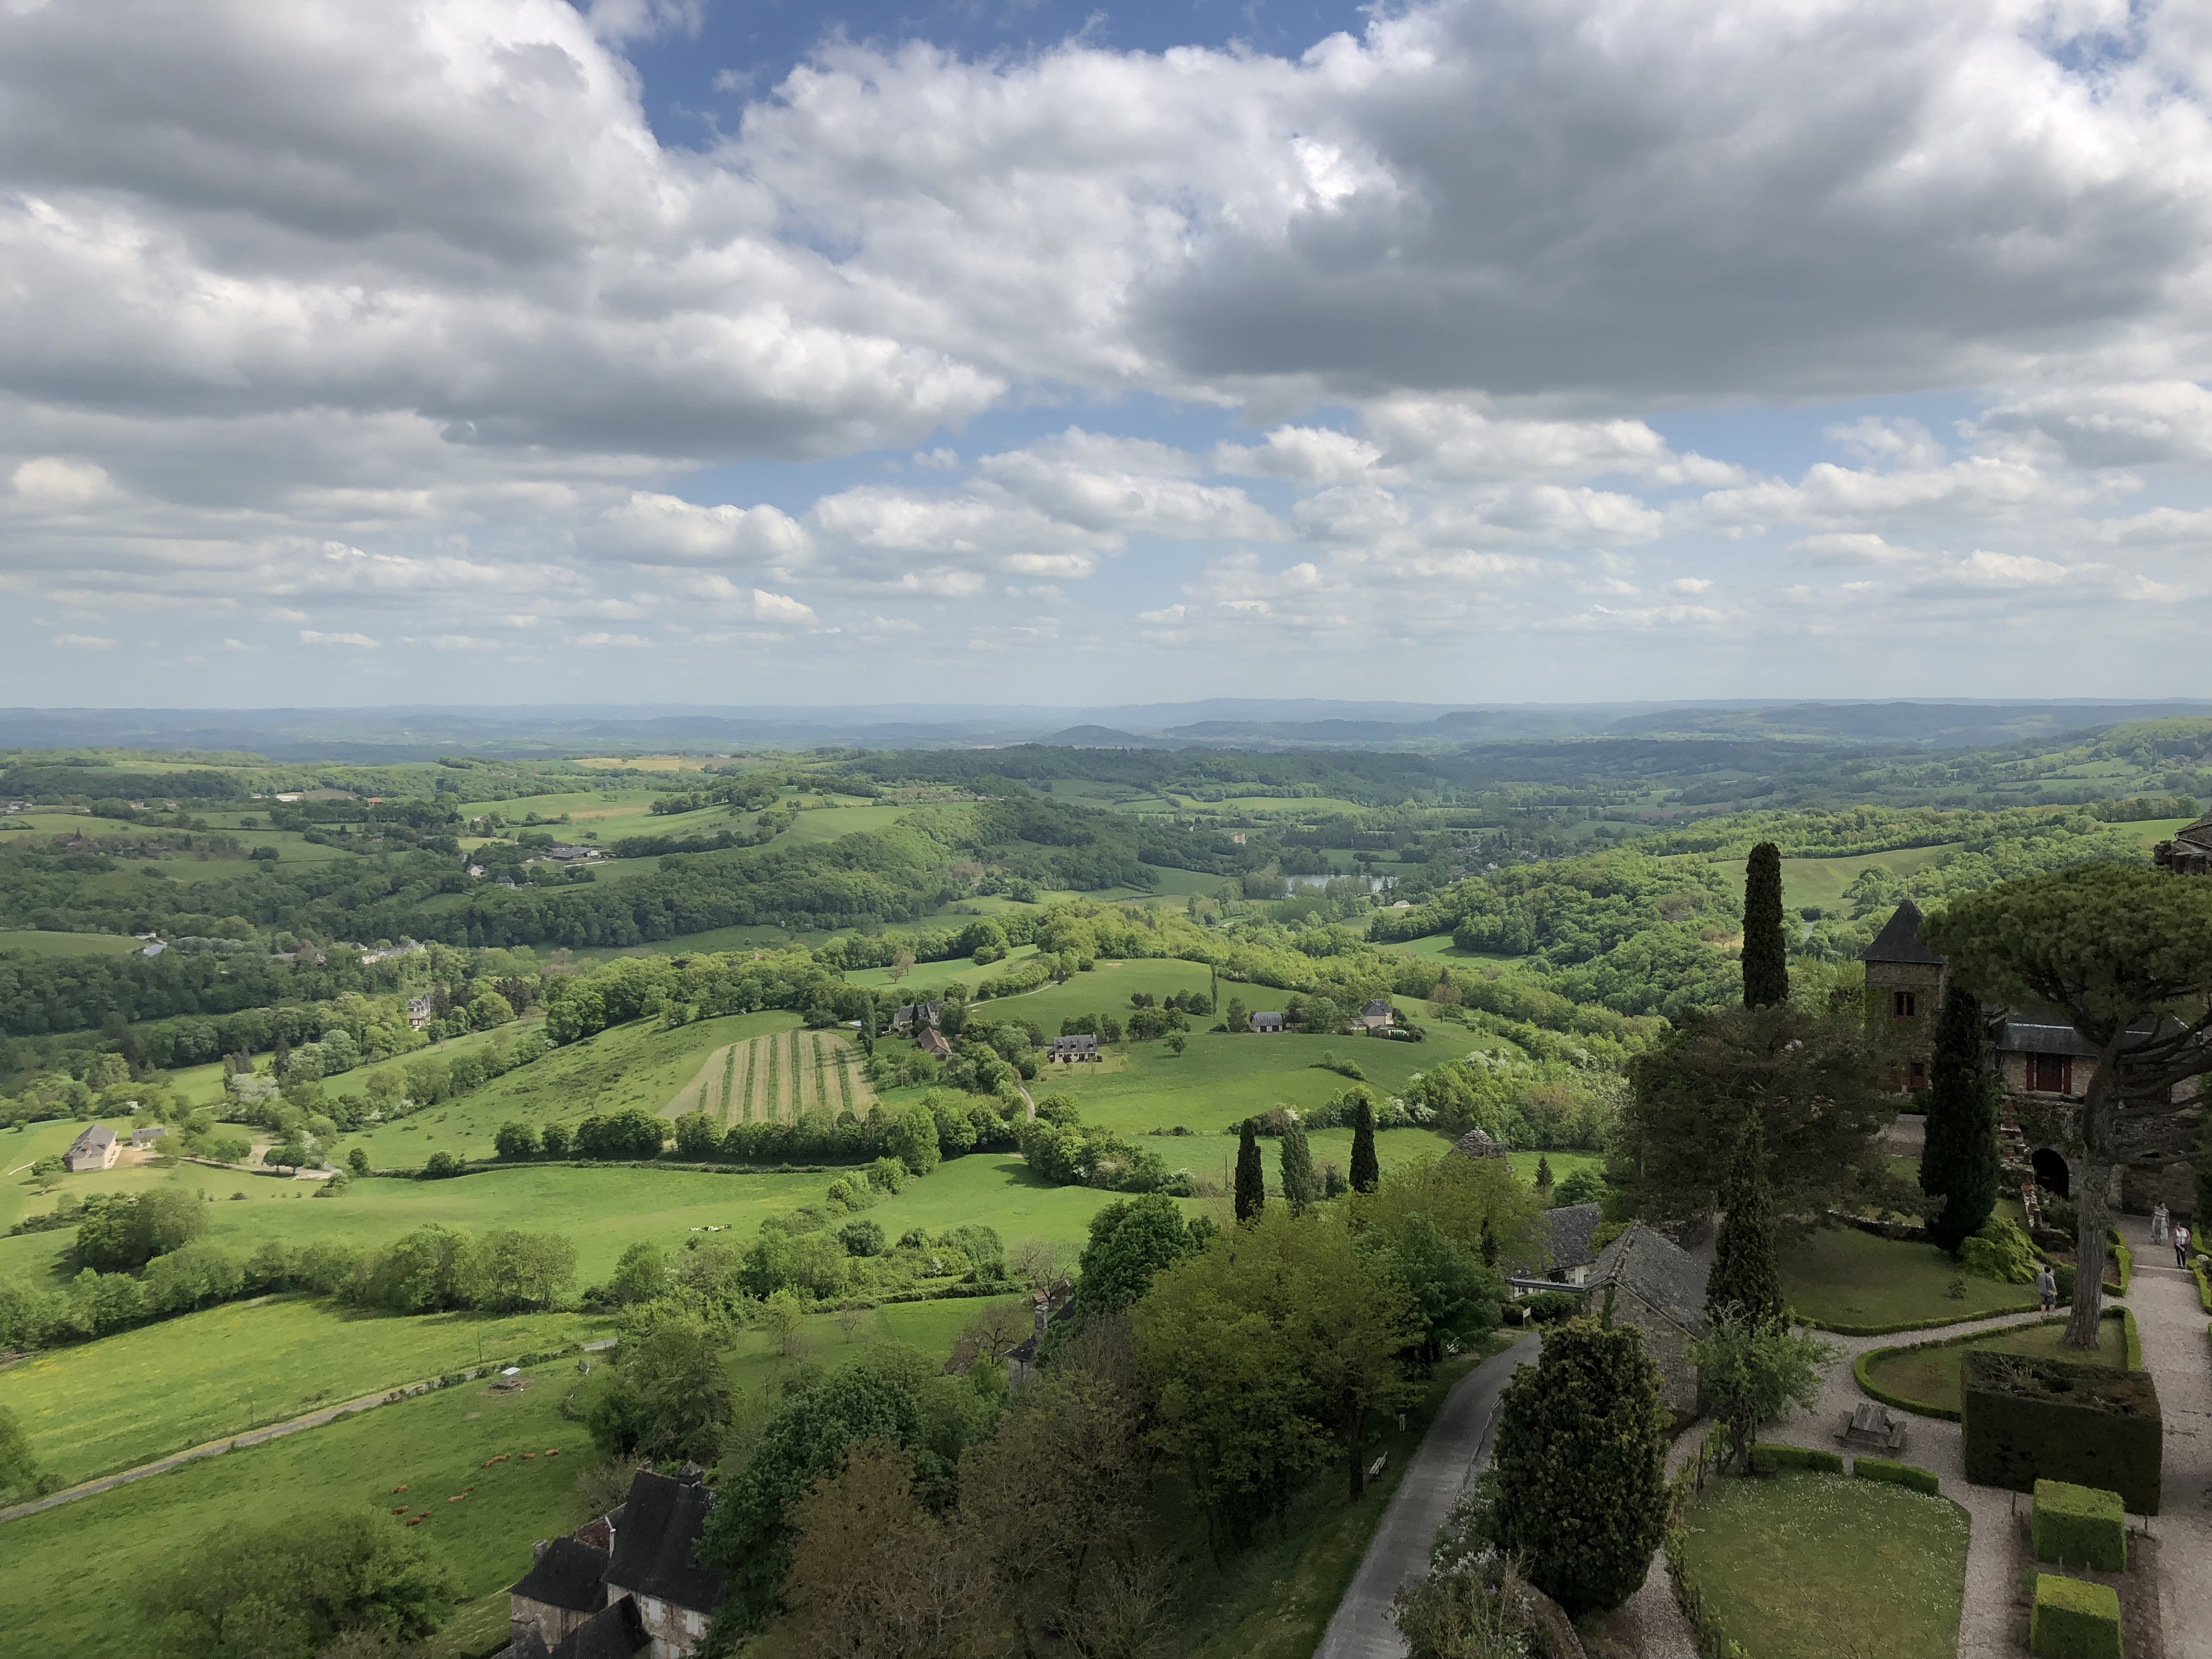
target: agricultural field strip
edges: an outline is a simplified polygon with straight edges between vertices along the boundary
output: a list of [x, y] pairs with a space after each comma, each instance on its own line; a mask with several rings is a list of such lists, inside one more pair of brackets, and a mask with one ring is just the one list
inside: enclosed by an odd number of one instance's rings
[[[107, 1474], [32, 1501], [0, 1510], [0, 1524], [14, 1521], [167, 1472], [191, 1462], [278, 1439], [388, 1404], [395, 1404], [436, 1390], [440, 1378], [428, 1378], [377, 1391], [280, 1423], [204, 1443], [135, 1468]], [[586, 1352], [613, 1348], [618, 1339], [604, 1337], [580, 1345]], [[473, 1380], [479, 1375], [477, 1369], [471, 1366], [462, 1373]]]
[[[794, 1030], [727, 1044], [706, 1055], [696, 1074], [660, 1109], [660, 1115], [672, 1119], [697, 1110], [724, 1123], [755, 1121], [793, 1121], [810, 1110], [865, 1110], [877, 1101], [876, 1092], [859, 1069], [850, 1042], [842, 1032]], [[739, 1050], [744, 1050], [742, 1092], [738, 1086]]]

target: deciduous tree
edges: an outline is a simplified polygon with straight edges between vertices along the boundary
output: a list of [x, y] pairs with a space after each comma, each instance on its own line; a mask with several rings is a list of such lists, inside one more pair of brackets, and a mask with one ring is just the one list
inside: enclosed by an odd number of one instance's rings
[[2094, 865], [2010, 882], [1958, 900], [1923, 927], [1923, 939], [1948, 958], [1952, 976], [1984, 998], [2059, 1009], [2096, 1053], [2078, 1121], [2083, 1152], [2075, 1189], [2079, 1224], [2075, 1290], [2065, 1339], [2070, 1346], [2093, 1350], [2099, 1345], [2102, 1272], [2091, 1270], [2106, 1258], [2109, 1186], [2120, 1121], [2124, 1115], [2171, 1109], [2171, 1092], [2179, 1082], [2212, 1071], [2212, 882], [2124, 866]]
[[1089, 1224], [1089, 1240], [1080, 1257], [1078, 1299], [1086, 1316], [1114, 1314], [1131, 1307], [1146, 1293], [1158, 1273], [1197, 1253], [1201, 1245], [1173, 1199], [1154, 1194], [1109, 1203], [1095, 1214]]
[[1752, 1319], [1735, 1318], [1717, 1320], [1708, 1337], [1690, 1345], [1690, 1358], [1698, 1369], [1699, 1386], [1717, 1419], [1728, 1428], [1734, 1454], [1749, 1473], [1751, 1448], [1760, 1424], [1781, 1417], [1792, 1404], [1809, 1411], [1816, 1406], [1825, 1375], [1836, 1361], [1836, 1351], [1807, 1328], [1793, 1328], [1784, 1316]]

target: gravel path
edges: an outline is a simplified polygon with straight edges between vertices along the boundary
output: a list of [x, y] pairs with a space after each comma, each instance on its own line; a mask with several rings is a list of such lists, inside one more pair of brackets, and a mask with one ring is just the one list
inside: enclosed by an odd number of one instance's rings
[[[293, 1419], [195, 1446], [158, 1460], [101, 1477], [0, 1511], [0, 1522], [13, 1521], [175, 1469], [186, 1464], [321, 1426], [342, 1418], [434, 1390], [435, 1380], [426, 1380], [372, 1394]], [[605, 1339], [581, 1345], [586, 1352], [613, 1347], [616, 1339]], [[471, 1381], [490, 1374], [488, 1370], [469, 1371]]]
[[1413, 1455], [1381, 1521], [1370, 1546], [1316, 1651], [1315, 1659], [1401, 1659], [1407, 1647], [1388, 1614], [1398, 1586], [1408, 1578], [1425, 1577], [1434, 1537], [1466, 1482], [1486, 1455], [1486, 1436], [1504, 1386], [1519, 1366], [1534, 1363], [1540, 1344], [1533, 1334], [1479, 1364], [1454, 1387]]
[[2144, 1362], [2158, 1389], [2165, 1427], [2161, 1514], [2149, 1523], [2162, 1554], [2161, 1619], [2168, 1659], [2212, 1659], [2212, 1349], [2208, 1349], [2206, 1316], [2199, 1305], [2192, 1274], [2174, 1267], [2171, 1247], [2150, 1244], [2147, 1218], [2123, 1217], [2119, 1227], [2137, 1261], [2127, 1302], [2136, 1315]]

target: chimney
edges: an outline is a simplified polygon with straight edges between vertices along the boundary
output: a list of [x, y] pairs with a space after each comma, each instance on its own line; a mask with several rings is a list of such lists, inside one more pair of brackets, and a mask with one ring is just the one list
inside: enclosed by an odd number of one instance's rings
[[1049, 1315], [1049, 1300], [1048, 1292], [1041, 1291], [1036, 1293], [1035, 1303], [1035, 1339], [1041, 1345], [1046, 1337]]

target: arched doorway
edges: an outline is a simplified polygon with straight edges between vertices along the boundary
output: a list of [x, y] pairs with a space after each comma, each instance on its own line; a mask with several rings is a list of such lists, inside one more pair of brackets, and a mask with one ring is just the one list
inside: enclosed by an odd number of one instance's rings
[[2070, 1173], [2066, 1161], [2061, 1154], [2049, 1147], [2034, 1151], [2031, 1161], [2037, 1186], [2059, 1198], [2070, 1197]]

